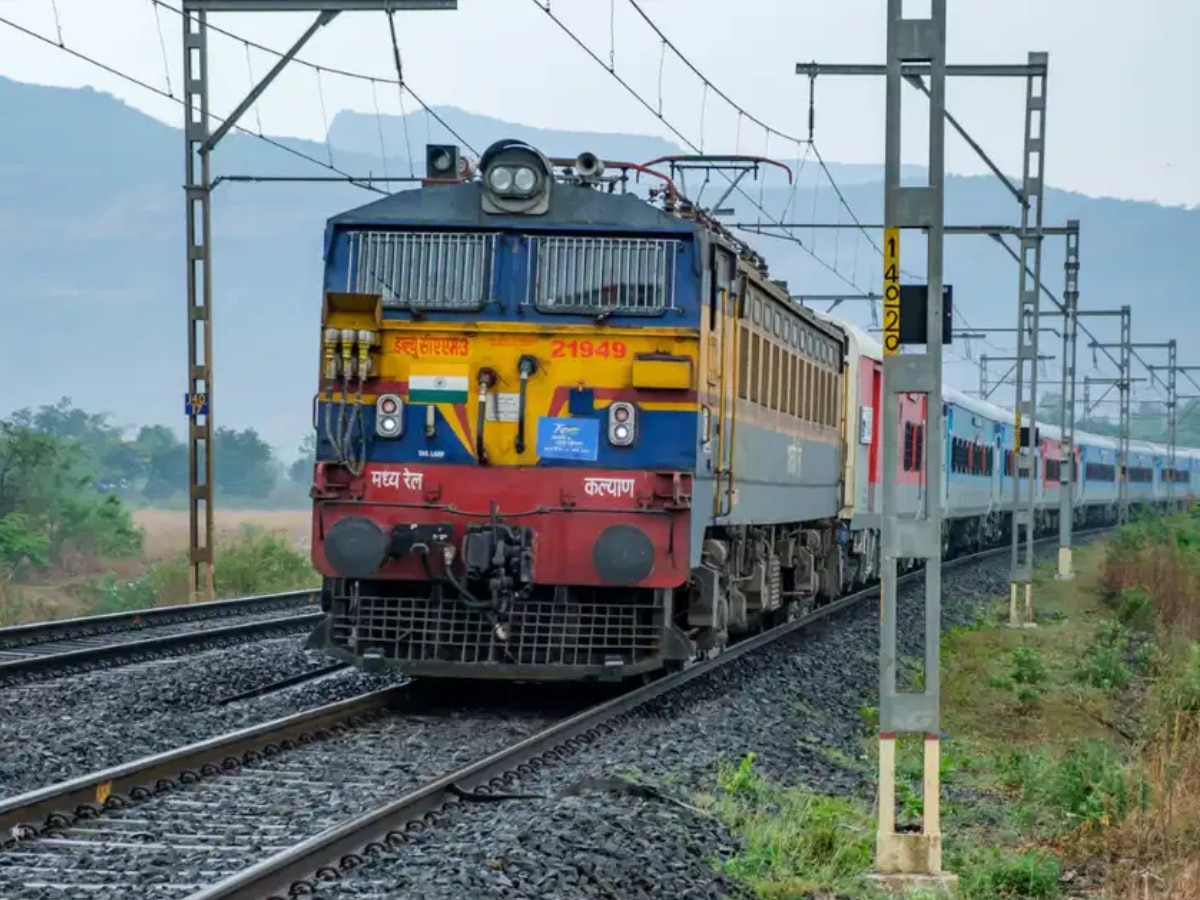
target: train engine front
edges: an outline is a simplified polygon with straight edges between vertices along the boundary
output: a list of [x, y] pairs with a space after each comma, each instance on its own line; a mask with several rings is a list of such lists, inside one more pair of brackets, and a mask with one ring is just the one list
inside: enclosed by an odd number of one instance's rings
[[482, 155], [477, 179], [454, 147], [428, 147], [431, 175], [422, 184], [330, 219], [326, 233], [320, 393], [313, 404], [318, 441], [313, 490], [313, 561], [324, 577], [323, 607], [328, 614], [309, 644], [370, 671], [394, 667], [416, 677], [618, 679], [649, 672], [693, 652], [676, 622], [672, 591], [687, 582], [693, 541], [690, 497], [698, 445], [695, 376], [699, 346], [699, 269], [695, 225], [622, 190], [595, 157], [586, 154], [564, 172], [527, 144], [501, 140]]

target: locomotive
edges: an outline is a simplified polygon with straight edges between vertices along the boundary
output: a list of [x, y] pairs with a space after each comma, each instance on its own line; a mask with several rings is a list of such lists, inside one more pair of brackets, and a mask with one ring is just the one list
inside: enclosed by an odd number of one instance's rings
[[[880, 516], [880, 346], [859, 328], [794, 303], [757, 253], [680, 194], [671, 178], [647, 166], [596, 158], [551, 159], [524, 142], [505, 140], [489, 146], [475, 167], [452, 146], [430, 146], [423, 184], [330, 218], [326, 227], [319, 391], [314, 399], [313, 563], [323, 576], [322, 620], [308, 645], [369, 671], [394, 668], [414, 677], [615, 680], [645, 676], [718, 653], [738, 636], [787, 619], [878, 578]], [[947, 388], [941, 410], [947, 421], [946, 469], [932, 486], [922, 476], [925, 400], [902, 399], [901, 505], [915, 512], [929, 489], [944, 494], [946, 554], [1000, 540], [1011, 526], [1012, 414]], [[1078, 522], [1116, 517], [1115, 442], [1077, 434]], [[1131, 446], [1132, 502], [1160, 503], [1172, 478], [1188, 493], [1200, 451], [1179, 450], [1176, 471], [1164, 473], [1166, 447]], [[1036, 487], [1039, 530], [1053, 528], [1057, 517], [1057, 430], [1041, 424]], [[658, 179], [647, 200], [627, 190], [630, 175]]]

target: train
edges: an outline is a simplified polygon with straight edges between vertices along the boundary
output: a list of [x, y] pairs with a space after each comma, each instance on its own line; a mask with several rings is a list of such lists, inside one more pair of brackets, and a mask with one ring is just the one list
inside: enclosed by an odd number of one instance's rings
[[[605, 161], [590, 153], [558, 160], [519, 140], [501, 140], [472, 162], [455, 145], [428, 146], [422, 184], [331, 217], [326, 223], [318, 388], [313, 403], [312, 562], [322, 577], [322, 620], [307, 645], [368, 671], [396, 670], [413, 678], [614, 681], [649, 677], [713, 657], [745, 635], [778, 624], [879, 579], [881, 467], [896, 465], [900, 513], [916, 513], [937, 490], [945, 512], [942, 552], [948, 556], [1004, 541], [1012, 526], [1013, 413], [946, 386], [942, 394], [946, 465], [933, 479], [924, 473], [925, 397], [900, 397], [901, 458], [881, 459], [881, 346], [860, 327], [795, 302], [758, 253], [688, 198], [653, 164]], [[1200, 449], [1178, 447], [1171, 470], [1168, 447], [1131, 440], [1126, 480], [1131, 507], [1191, 502]], [[1076, 433], [1073, 520], [1079, 526], [1114, 522], [1118, 514], [1118, 443], [1106, 436]], [[1036, 423], [1035, 534], [1058, 527], [1061, 431], [1051, 423]]]

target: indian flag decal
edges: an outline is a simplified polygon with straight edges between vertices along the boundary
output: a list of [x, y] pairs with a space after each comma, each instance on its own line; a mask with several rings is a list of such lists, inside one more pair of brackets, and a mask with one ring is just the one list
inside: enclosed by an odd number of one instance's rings
[[409, 403], [422, 404], [457, 403], [465, 403], [468, 397], [469, 385], [468, 367], [464, 366], [450, 366], [431, 369], [414, 369], [410, 372], [408, 384]]

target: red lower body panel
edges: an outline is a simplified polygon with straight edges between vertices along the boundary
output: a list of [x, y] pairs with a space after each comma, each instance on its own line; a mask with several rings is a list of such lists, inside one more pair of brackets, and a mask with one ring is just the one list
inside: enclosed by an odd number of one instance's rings
[[[690, 474], [569, 468], [490, 468], [486, 466], [367, 464], [361, 476], [351, 478], [344, 469], [317, 464], [312, 547], [314, 566], [327, 577], [340, 576], [327, 553], [326, 539], [335, 523], [349, 517], [367, 518], [387, 534], [417, 526], [448, 526], [458, 550], [468, 526], [486, 524], [494, 513], [502, 524], [528, 529], [532, 537], [532, 581], [540, 585], [676, 587], [688, 580], [691, 485]], [[420, 557], [411, 554], [388, 557], [370, 578], [424, 582], [429, 576]]]

